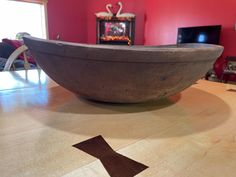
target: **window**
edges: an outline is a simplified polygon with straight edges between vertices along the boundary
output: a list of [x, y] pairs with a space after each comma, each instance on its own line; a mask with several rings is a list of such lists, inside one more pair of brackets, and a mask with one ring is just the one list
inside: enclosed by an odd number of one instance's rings
[[33, 36], [41, 38], [46, 38], [47, 36], [45, 11], [45, 7], [46, 1], [41, 0], [24, 0], [20, 1], [10, 0], [0, 0], [0, 21], [1, 25], [0, 30], [0, 40], [4, 38], [15, 39], [17, 33], [22, 32], [26, 32]]

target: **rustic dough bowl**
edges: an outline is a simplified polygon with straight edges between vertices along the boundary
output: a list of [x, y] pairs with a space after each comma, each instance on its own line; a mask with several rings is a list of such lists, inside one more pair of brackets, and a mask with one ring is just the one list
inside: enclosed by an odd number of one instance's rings
[[223, 50], [222, 46], [203, 44], [185, 44], [162, 46], [123, 46], [101, 45], [78, 44], [65, 42], [45, 40], [29, 37], [23, 39], [39, 66], [54, 80], [60, 85], [73, 92], [83, 97], [94, 100], [106, 102], [121, 103], [136, 103], [151, 100], [159, 99], [173, 95], [180, 92], [191, 85], [200, 78], [212, 67], [214, 62], [221, 54]]

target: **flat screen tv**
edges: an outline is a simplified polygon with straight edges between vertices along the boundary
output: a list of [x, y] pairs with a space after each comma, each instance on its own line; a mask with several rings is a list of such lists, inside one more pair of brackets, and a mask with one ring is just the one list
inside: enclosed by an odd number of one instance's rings
[[219, 44], [221, 29], [221, 25], [215, 25], [213, 26], [204, 26], [188, 27], [184, 27], [178, 28], [177, 43], [200, 43], [215, 44]]

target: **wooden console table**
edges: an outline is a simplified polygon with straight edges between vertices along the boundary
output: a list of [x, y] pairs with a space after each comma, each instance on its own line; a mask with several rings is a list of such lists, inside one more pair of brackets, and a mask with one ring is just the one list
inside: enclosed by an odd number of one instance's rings
[[201, 80], [191, 87], [179, 94], [168, 99], [156, 102], [131, 105], [114, 105], [91, 102], [79, 98], [50, 80], [42, 71], [34, 70], [14, 72], [0, 72], [0, 171], [2, 177], [58, 177], [84, 177], [109, 176], [99, 160], [71, 146], [98, 135], [102, 135], [112, 148], [119, 153], [150, 167], [136, 176], [171, 177], [235, 177], [236, 171], [236, 85], [217, 83]]

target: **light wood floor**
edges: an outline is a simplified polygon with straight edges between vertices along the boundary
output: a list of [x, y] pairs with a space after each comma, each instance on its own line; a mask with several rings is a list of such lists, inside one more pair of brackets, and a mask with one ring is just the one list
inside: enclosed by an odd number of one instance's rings
[[92, 177], [104, 177], [109, 176], [99, 160], [71, 146], [75, 144], [98, 135], [102, 135], [112, 148], [119, 153], [150, 167], [136, 176], [143, 177], [236, 177], [236, 85], [224, 84], [201, 80], [183, 92], [166, 100], [156, 102], [130, 105], [104, 104], [83, 100], [54, 83], [42, 72], [33, 69], [27, 73], [23, 71], [14, 73], [6, 72], [0, 73], [0, 177], [7, 177]]

